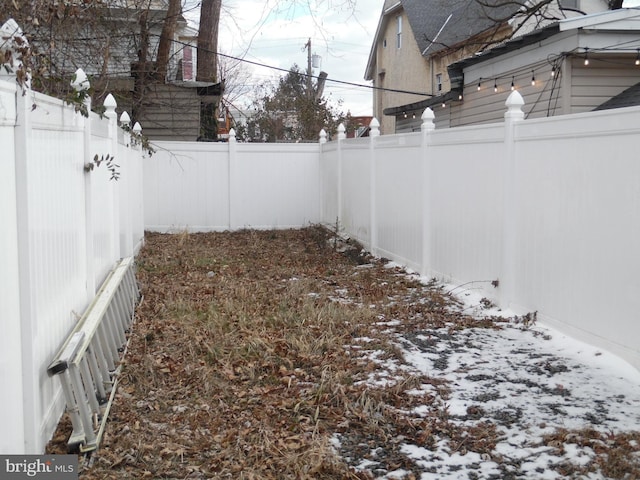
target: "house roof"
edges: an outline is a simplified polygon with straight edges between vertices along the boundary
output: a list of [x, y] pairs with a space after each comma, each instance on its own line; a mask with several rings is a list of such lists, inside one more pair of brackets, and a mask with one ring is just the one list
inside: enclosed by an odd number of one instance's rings
[[[489, 7], [481, 5], [480, 2], [465, 0], [401, 0], [416, 40], [423, 56], [428, 56], [439, 51], [453, 47], [465, 41], [474, 36], [500, 26], [495, 20], [509, 17], [520, 9], [518, 2], [507, 2], [502, 6]], [[493, 3], [501, 3], [497, 1]]]
[[[372, 45], [365, 75], [365, 79], [369, 80], [373, 79], [373, 69], [375, 65], [375, 54], [379, 38], [383, 34], [390, 16], [401, 9], [405, 11], [414, 36], [422, 55], [427, 57], [445, 49], [451, 48], [474, 36], [500, 26], [495, 19], [500, 18], [506, 18], [517, 11], [524, 0], [508, 2], [504, 6], [490, 7], [483, 6], [479, 2], [466, 0], [401, 0], [396, 3], [383, 9]], [[488, 0], [499, 4], [501, 0]]]
[[603, 110], [627, 107], [640, 105], [640, 83], [634, 85], [608, 100], [594, 109], [595, 110]]
[[579, 29], [588, 30], [636, 30], [640, 28], [640, 8], [625, 8], [620, 10], [607, 11], [558, 21], [524, 35], [516, 37], [490, 49], [454, 63], [449, 66], [450, 71], [457, 69], [461, 70], [467, 67], [513, 51], [553, 36], [560, 32]]
[[[639, 30], [640, 8], [626, 8], [618, 10], [607, 11], [559, 21], [521, 36], [514, 38], [488, 50], [451, 64], [448, 68], [452, 90], [443, 96], [414, 103], [385, 109], [383, 113], [387, 115], [398, 115], [404, 112], [419, 110], [436, 105], [442, 101], [455, 100], [462, 89], [463, 71], [468, 67], [542, 41], [564, 31], [580, 29], [598, 31], [607, 30], [611, 31], [630, 30]], [[640, 83], [628, 89], [599, 106], [597, 109], [618, 108], [626, 106], [640, 105]]]

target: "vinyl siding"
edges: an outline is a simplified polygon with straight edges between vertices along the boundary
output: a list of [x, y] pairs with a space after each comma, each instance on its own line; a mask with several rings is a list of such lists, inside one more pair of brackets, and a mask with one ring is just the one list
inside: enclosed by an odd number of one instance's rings
[[572, 65], [571, 108], [571, 113], [579, 113], [592, 110], [601, 104], [632, 86], [640, 82], [640, 68], [634, 64], [635, 55], [608, 57], [605, 61], [593, 55], [590, 59], [590, 65], [585, 67], [583, 58], [573, 58]]
[[139, 120], [143, 128], [143, 134], [153, 140], [178, 140], [195, 141], [199, 135], [200, 121], [200, 99], [195, 88], [187, 88], [170, 85], [157, 85], [149, 85], [146, 97], [147, 102]]

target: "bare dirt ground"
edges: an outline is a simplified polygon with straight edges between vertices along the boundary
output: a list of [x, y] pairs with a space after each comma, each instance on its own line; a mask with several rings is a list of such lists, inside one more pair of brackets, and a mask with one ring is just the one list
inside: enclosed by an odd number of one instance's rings
[[[614, 391], [595, 398], [574, 396], [560, 376], [580, 366], [521, 342], [539, 341], [522, 319], [510, 321], [490, 315], [473, 315], [434, 281], [427, 284], [380, 259], [372, 259], [356, 245], [345, 244], [323, 228], [311, 227], [302, 230], [169, 235], [149, 234], [138, 261], [138, 277], [142, 294], [121, 379], [102, 444], [82, 473], [81, 479], [161, 478], [166, 479], [230, 478], [235, 479], [508, 478], [640, 478], [640, 438], [637, 403]], [[521, 352], [530, 363], [515, 375], [490, 373], [484, 353], [495, 344], [494, 331], [510, 342], [505, 357]], [[47, 452], [63, 454], [71, 426], [64, 417]], [[535, 394], [547, 417], [533, 420], [519, 400]], [[630, 417], [628, 426], [608, 422], [614, 414], [611, 401]], [[496, 388], [497, 383], [515, 385], [508, 395]], [[414, 361], [418, 354], [430, 360], [427, 364]], [[572, 415], [587, 422], [571, 423]], [[461, 361], [464, 355], [477, 361]]]

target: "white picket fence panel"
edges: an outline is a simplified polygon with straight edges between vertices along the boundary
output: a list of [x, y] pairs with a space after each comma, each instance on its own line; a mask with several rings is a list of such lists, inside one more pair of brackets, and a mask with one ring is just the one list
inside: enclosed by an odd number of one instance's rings
[[[0, 79], [0, 144], [3, 150], [0, 162], [0, 225], [0, 302], [3, 318], [0, 339], [0, 383], [3, 393], [0, 397], [0, 453], [42, 453], [64, 409], [64, 401], [59, 381], [46, 375], [47, 366], [95, 295], [102, 282], [120, 258], [130, 256], [142, 246], [144, 230], [142, 208], [142, 149], [132, 144], [130, 135], [118, 128], [114, 105], [107, 110], [107, 119], [92, 113], [84, 117], [62, 101], [17, 86], [14, 77]], [[110, 175], [104, 164], [87, 173], [84, 166], [96, 156], [112, 155], [120, 166], [121, 181], [109, 181]]]

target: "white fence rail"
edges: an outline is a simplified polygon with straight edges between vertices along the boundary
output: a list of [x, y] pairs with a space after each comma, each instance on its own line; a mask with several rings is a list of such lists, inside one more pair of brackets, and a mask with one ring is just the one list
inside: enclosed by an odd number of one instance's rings
[[517, 91], [510, 99], [504, 123], [434, 131], [431, 111], [425, 112], [421, 133], [385, 136], [358, 139], [308, 145], [185, 144], [161, 143], [165, 152], [145, 161], [145, 221], [148, 228], [160, 231], [292, 227], [318, 222], [339, 227], [375, 253], [402, 263], [419, 272], [458, 284], [466, 283], [519, 314], [537, 311], [538, 318], [576, 337], [612, 351], [640, 369], [640, 275], [640, 158], [634, 152], [640, 142], [640, 107], [524, 121]]
[[[19, 88], [13, 78], [0, 79], [0, 144], [3, 150], [0, 162], [0, 221], [0, 304], [2, 308], [2, 334], [0, 338], [0, 383], [3, 392], [0, 396], [0, 453], [42, 453], [65, 407], [59, 382], [46, 376], [47, 366], [93, 297], [115, 262], [137, 250], [143, 241], [142, 198], [142, 153], [140, 147], [131, 147], [131, 136], [116, 126], [115, 102], [107, 107], [106, 120], [93, 113], [84, 117], [62, 101]], [[110, 181], [110, 174], [104, 164], [87, 172], [84, 166], [92, 162], [94, 155], [115, 157], [121, 176], [119, 181]]]

